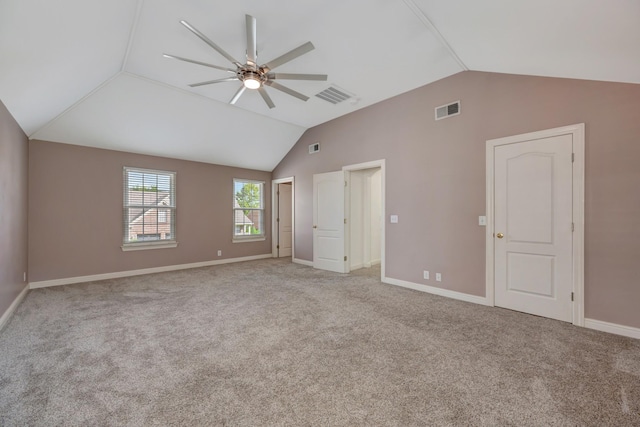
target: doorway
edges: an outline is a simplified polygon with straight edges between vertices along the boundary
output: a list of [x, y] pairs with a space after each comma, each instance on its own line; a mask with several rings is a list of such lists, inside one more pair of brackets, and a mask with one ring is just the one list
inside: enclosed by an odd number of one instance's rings
[[583, 308], [584, 294], [583, 290], [584, 170], [584, 124], [565, 127], [487, 141], [487, 298], [490, 304], [506, 308], [581, 325], [584, 319]]
[[368, 268], [381, 263], [381, 195], [381, 169], [376, 167], [371, 169], [355, 170], [350, 172], [349, 203], [349, 253], [348, 258], [351, 271], [363, 268]]
[[343, 273], [347, 273], [354, 269], [380, 264], [380, 273], [381, 279], [385, 277], [385, 159], [376, 161], [346, 166], [339, 171], [313, 175], [313, 267]]
[[295, 231], [294, 222], [295, 209], [294, 202], [294, 179], [292, 177], [272, 180], [272, 256], [276, 258], [291, 257], [289, 258], [294, 259], [294, 244], [295, 240], [294, 235]]

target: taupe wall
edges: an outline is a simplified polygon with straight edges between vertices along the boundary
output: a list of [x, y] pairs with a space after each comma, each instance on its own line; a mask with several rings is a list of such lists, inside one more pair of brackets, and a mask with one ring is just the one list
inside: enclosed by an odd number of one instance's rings
[[[586, 194], [585, 277], [586, 317], [640, 328], [640, 179], [640, 85], [532, 77], [478, 72], [464, 72], [350, 114], [308, 130], [273, 172], [274, 179], [295, 175], [296, 228], [295, 257], [312, 260], [312, 175], [371, 160], [386, 159], [386, 273], [388, 277], [435, 286], [437, 282], [422, 280], [422, 270], [443, 273], [441, 287], [480, 296], [485, 295], [485, 247], [484, 228], [477, 226], [478, 215], [485, 214], [485, 140], [579, 123], [586, 123]], [[435, 122], [434, 107], [461, 99], [461, 115]], [[321, 142], [320, 153], [308, 155], [308, 144]], [[389, 224], [389, 214], [399, 214], [399, 224]]]
[[[270, 189], [271, 173], [200, 163], [39, 141], [30, 141], [29, 146], [29, 271], [31, 282], [214, 260], [266, 254], [271, 253], [270, 229]], [[177, 171], [177, 248], [122, 252], [122, 240], [123, 166]], [[245, 178], [265, 181], [266, 218], [265, 223], [268, 238], [263, 242], [232, 243], [232, 222], [233, 178]], [[218, 258], [216, 250], [222, 250], [223, 256]]]
[[23, 273], [27, 271], [27, 208], [28, 198], [27, 194], [28, 184], [28, 139], [1, 101], [0, 102], [0, 315], [1, 317], [27, 284], [23, 280]]

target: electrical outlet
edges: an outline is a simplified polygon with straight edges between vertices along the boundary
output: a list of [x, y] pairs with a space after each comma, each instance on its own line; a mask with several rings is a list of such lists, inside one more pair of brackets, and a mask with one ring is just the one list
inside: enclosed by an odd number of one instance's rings
[[423, 277], [425, 280], [429, 280], [430, 276], [429, 275], [429, 271], [426, 271], [426, 269], [423, 273]]
[[217, 253], [218, 256], [222, 256], [222, 251], [220, 250], [218, 250]]
[[436, 276], [436, 281], [440, 282], [442, 281], [442, 277], [441, 273], [436, 273], [435, 278]]

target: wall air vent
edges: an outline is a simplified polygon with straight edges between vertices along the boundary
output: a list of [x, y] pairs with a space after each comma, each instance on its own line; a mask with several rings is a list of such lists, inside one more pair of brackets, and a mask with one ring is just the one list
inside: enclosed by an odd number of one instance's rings
[[438, 120], [461, 114], [460, 113], [460, 101], [457, 101], [441, 106], [435, 108], [435, 120]]
[[315, 95], [317, 97], [333, 104], [337, 104], [354, 97], [355, 96], [342, 89], [334, 85], [330, 86], [330, 87]]
[[320, 150], [320, 146], [318, 142], [308, 146], [309, 152], [309, 154], [313, 154], [319, 152]]

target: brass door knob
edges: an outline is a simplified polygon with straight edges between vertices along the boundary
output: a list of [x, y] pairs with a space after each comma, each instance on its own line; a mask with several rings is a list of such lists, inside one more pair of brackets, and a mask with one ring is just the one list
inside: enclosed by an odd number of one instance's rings
[[317, 229], [317, 225], [314, 225], [313, 228], [316, 229]]
[[504, 236], [504, 234], [502, 233], [497, 233], [496, 237], [500, 239], [502, 239]]

